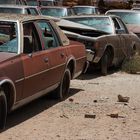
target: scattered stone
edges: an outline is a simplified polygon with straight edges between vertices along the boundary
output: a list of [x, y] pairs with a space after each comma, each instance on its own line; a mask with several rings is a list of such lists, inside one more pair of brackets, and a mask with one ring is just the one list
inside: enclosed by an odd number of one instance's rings
[[75, 100], [73, 98], [69, 98], [69, 101], [72, 102]]
[[85, 118], [94, 118], [95, 120], [96, 116], [97, 115], [86, 114], [85, 113]]
[[116, 111], [115, 111], [112, 113], [107, 115], [110, 116], [112, 118], [118, 118], [120, 116], [117, 114], [120, 114]]
[[58, 137], [60, 137], [60, 135], [55, 136]]
[[121, 102], [128, 102], [130, 98], [128, 97], [123, 97], [122, 95], [118, 95], [118, 101]]
[[95, 103], [97, 103], [97, 100], [92, 101]]

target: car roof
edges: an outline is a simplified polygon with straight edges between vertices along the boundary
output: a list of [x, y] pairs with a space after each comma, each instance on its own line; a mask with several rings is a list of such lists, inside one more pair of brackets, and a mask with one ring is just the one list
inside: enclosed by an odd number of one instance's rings
[[33, 6], [23, 5], [15, 5], [5, 4], [1, 4], [0, 7], [7, 8], [22, 8], [20, 9], [29, 8], [37, 8], [37, 6]]
[[114, 10], [109, 10], [105, 13], [112, 12], [127, 12], [136, 13], [140, 13], [137, 11], [130, 10], [120, 9], [112, 9]]
[[37, 16], [32, 15], [20, 14], [11, 14], [5, 13], [7, 14], [3, 13], [0, 13], [0, 21], [13, 21], [18, 22], [16, 21], [21, 22], [33, 20], [42, 19], [51, 20], [49, 19], [56, 20], [54, 19], [58, 20], [57, 19], [52, 17], [47, 16], [35, 15]]

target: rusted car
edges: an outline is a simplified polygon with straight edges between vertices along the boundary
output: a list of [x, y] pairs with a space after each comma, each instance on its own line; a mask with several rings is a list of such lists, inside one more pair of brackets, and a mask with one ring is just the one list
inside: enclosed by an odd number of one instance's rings
[[70, 41], [55, 23], [51, 20], [47, 18], [39, 16], [32, 16], [22, 15], [18, 16], [13, 14], [9, 15], [4, 14], [0, 14], [0, 129], [3, 129], [5, 125], [7, 113], [8, 113], [17, 108], [51, 91], [56, 91], [53, 92], [54, 96], [62, 100], [67, 96], [69, 92], [70, 80], [80, 75], [87, 67], [86, 62], [86, 54], [84, 44], [74, 41]]
[[63, 24], [64, 25], [58, 25], [64, 30], [72, 32], [73, 32], [80, 35], [79, 36], [73, 35], [68, 34], [69, 37], [82, 42], [86, 45], [86, 48], [92, 50], [88, 53], [90, 60], [90, 67], [92, 67], [96, 65], [100, 66], [102, 74], [106, 76], [108, 67], [113, 65], [118, 66], [122, 63], [124, 59], [133, 55], [133, 50], [140, 45], [140, 41], [138, 37], [134, 34], [128, 31], [128, 29], [120, 18], [116, 16], [100, 15], [92, 15], [90, 16], [77, 16], [64, 18], [67, 20], [82, 24], [82, 25], [86, 25], [90, 27], [92, 27], [95, 29], [80, 29], [72, 27], [71, 24], [67, 25]]

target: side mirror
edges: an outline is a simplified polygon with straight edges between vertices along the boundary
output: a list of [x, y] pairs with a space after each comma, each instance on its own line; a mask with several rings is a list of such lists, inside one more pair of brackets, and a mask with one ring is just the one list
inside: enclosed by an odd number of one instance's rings
[[118, 34], [122, 34], [125, 33], [124, 29], [116, 29], [116, 33]]

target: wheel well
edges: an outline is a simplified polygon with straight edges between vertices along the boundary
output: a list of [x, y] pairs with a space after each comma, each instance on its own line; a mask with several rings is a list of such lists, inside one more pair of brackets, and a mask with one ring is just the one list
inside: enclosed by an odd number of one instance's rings
[[111, 66], [114, 56], [114, 51], [112, 46], [107, 46], [105, 51], [109, 52], [110, 57], [109, 55], [110, 58], [110, 62], [109, 62]]
[[14, 89], [12, 85], [9, 83], [7, 82], [3, 84], [2, 83], [1, 87], [4, 92], [6, 96], [7, 102], [7, 106], [8, 112], [9, 112], [14, 102]]
[[74, 75], [75, 65], [74, 61], [72, 60], [68, 63], [67, 68], [69, 68], [71, 75], [71, 79], [72, 79]]

